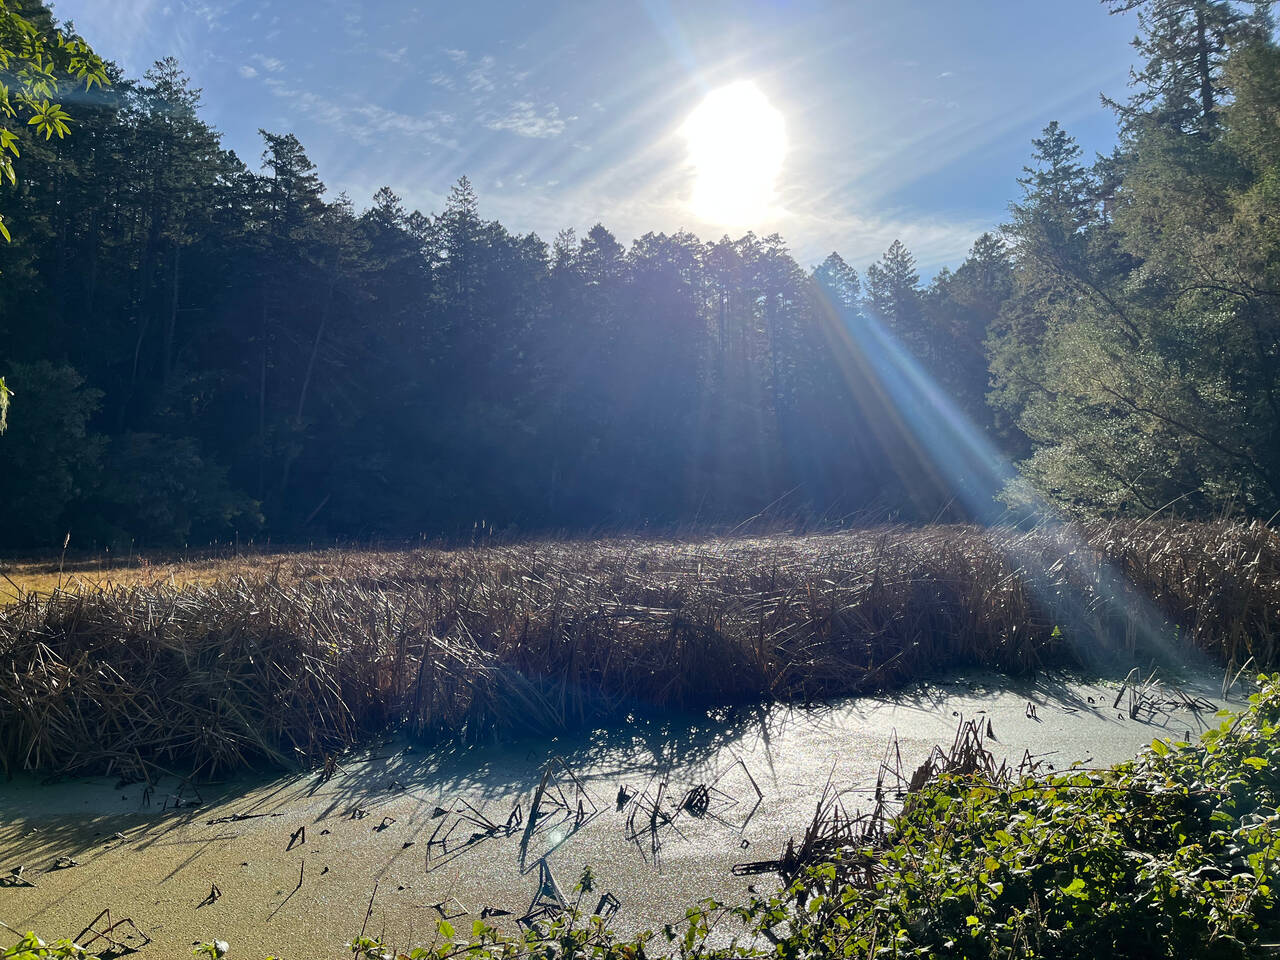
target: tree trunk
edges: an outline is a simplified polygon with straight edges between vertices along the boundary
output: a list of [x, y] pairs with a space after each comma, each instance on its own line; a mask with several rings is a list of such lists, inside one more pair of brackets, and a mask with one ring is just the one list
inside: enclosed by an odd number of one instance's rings
[[301, 422], [308, 393], [319, 351], [326, 329], [332, 305], [338, 271], [340, 263], [335, 255], [335, 262], [331, 271], [326, 297], [321, 313], [320, 319], [300, 389], [295, 419]]
[[1201, 126], [1201, 134], [1206, 139], [1211, 139], [1214, 122], [1215, 102], [1211, 71], [1211, 62], [1204, 8], [1198, 5], [1196, 14], [1197, 46], [1197, 66], [1200, 82], [1200, 95], [1202, 111]]
[[[327, 292], [300, 389], [295, 416], [295, 429], [301, 433], [305, 405], [319, 352], [326, 330], [331, 311], [340, 261], [335, 253], [335, 262], [331, 270]], [[282, 470], [279, 490], [282, 495], [287, 486], [292, 466], [301, 451], [297, 453], [292, 452], [286, 457]]]
[[261, 501], [265, 488], [266, 452], [266, 405], [269, 328], [269, 322], [267, 300], [264, 292], [261, 310], [261, 344], [258, 410], [258, 429], [259, 464], [257, 490], [257, 498]]
[[167, 390], [170, 385], [173, 360], [174, 347], [180, 288], [182, 244], [175, 244], [170, 301], [170, 307], [163, 336], [162, 369], [162, 386]]
[[85, 313], [87, 318], [92, 319], [96, 303], [99, 249], [98, 206], [95, 204], [90, 213], [87, 235], [88, 239], [88, 260], [86, 294], [86, 306]]
[[122, 432], [128, 420], [128, 414], [136, 389], [140, 365], [140, 355], [149, 326], [149, 314], [146, 303], [150, 290], [154, 267], [153, 252], [157, 235], [154, 217], [150, 217], [148, 221], [141, 264], [133, 298], [133, 315], [138, 321], [138, 329], [129, 384], [124, 396], [119, 415], [119, 428]]

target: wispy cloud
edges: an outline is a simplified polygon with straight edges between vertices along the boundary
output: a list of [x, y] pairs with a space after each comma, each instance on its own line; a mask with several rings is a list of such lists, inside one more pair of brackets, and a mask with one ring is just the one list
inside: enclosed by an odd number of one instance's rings
[[218, 28], [222, 26], [223, 15], [226, 11], [224, 7], [216, 3], [208, 2], [204, 0], [185, 0], [184, 5], [185, 9], [195, 16], [202, 20], [210, 27]]
[[467, 50], [456, 48], [447, 48], [442, 51], [446, 58], [461, 69], [460, 76], [440, 71], [435, 72], [432, 77], [432, 83], [452, 90], [457, 88], [460, 78], [468, 89], [476, 93], [490, 92], [496, 89], [497, 83], [496, 69], [497, 65], [495, 58], [490, 55], [484, 55], [477, 58], [472, 57]]
[[467, 72], [466, 77], [470, 89], [474, 92], [486, 92], [494, 90], [496, 85], [493, 74], [495, 62], [491, 56], [485, 56], [479, 61]]
[[452, 114], [436, 111], [412, 115], [386, 108], [370, 102], [344, 102], [320, 95], [311, 90], [299, 89], [277, 78], [271, 77], [265, 79], [266, 88], [294, 109], [322, 123], [349, 140], [364, 144], [375, 144], [393, 138], [397, 141], [412, 140], [457, 149], [458, 143], [444, 131], [455, 122]]
[[514, 70], [501, 64], [491, 55], [476, 55], [463, 48], [446, 48], [441, 51], [451, 67], [433, 71], [428, 80], [432, 85], [469, 98], [480, 124], [488, 130], [509, 132], [523, 137], [535, 139], [549, 139], [559, 136], [576, 116], [564, 117], [556, 103], [540, 103], [529, 95], [529, 71]]
[[493, 130], [503, 130], [512, 132], [525, 137], [540, 139], [555, 137], [565, 130], [565, 120], [560, 117], [559, 108], [553, 103], [539, 110], [532, 101], [522, 100], [512, 103], [503, 115], [490, 118], [485, 121], [485, 126]]
[[242, 65], [237, 69], [240, 76], [246, 79], [252, 79], [258, 75], [258, 71], [253, 66], [247, 65]]

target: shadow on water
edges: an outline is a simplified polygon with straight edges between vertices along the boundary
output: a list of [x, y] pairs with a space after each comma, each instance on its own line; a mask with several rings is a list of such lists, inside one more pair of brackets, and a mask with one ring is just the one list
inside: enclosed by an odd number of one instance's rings
[[[306, 804], [309, 823], [358, 817], [376, 826], [393, 802], [407, 840], [424, 841], [435, 827], [434, 810], [465, 798], [479, 810], [518, 797], [526, 810], [544, 769], [556, 757], [587, 784], [602, 803], [612, 803], [613, 781], [626, 781], [641, 788], [678, 770], [682, 779], [709, 781], [732, 761], [734, 746], [748, 740], [767, 744], [797, 726], [827, 728], [840, 701], [799, 706], [749, 705], [691, 712], [633, 713], [623, 723], [551, 737], [533, 736], [482, 745], [441, 744], [431, 748], [396, 735], [341, 760], [336, 776], [326, 779], [315, 770], [288, 775], [255, 774], [200, 785], [198, 801], [175, 809], [169, 805], [177, 782], [158, 781], [144, 806], [140, 784], [111, 788], [108, 778], [87, 778], [40, 784], [34, 777], [19, 777], [0, 798], [13, 814], [0, 825], [0, 844], [37, 882], [63, 856], [82, 866], [121, 848], [142, 852], [168, 847], [190, 848], [157, 878], [158, 887], [222, 843], [235, 839], [245, 821], [284, 816], [310, 799], [322, 805]], [[55, 911], [63, 898], [84, 891], [94, 874], [85, 870], [84, 879], [43, 905], [30, 920]], [[39, 806], [50, 790], [63, 797], [59, 805]]]
[[[640, 784], [678, 772], [684, 780], [710, 780], [734, 759], [736, 749], [749, 748], [770, 769], [778, 759], [774, 745], [799, 729], [836, 738], [854, 727], [879, 727], [887, 742], [891, 731], [876, 714], [888, 708], [934, 718], [951, 716], [945, 699], [959, 695], [978, 699], [1011, 694], [1038, 708], [1054, 708], [1106, 720], [1116, 717], [1109, 700], [1084, 696], [1075, 685], [1084, 680], [1118, 684], [1125, 675], [1122, 671], [1101, 678], [1042, 673], [1022, 678], [980, 672], [941, 678], [873, 696], [839, 698], [800, 704], [773, 703], [740, 705], [684, 712], [636, 710], [614, 724], [549, 736], [535, 735], [477, 745], [447, 743], [429, 746], [402, 736], [390, 737], [371, 750], [351, 756], [341, 763], [345, 775], [322, 783], [313, 773], [287, 782], [309, 796], [324, 795], [330, 801], [315, 820], [359, 810], [369, 811], [397, 796], [412, 795], [427, 807], [464, 795], [480, 803], [532, 792], [547, 764], [557, 757], [587, 781]], [[1202, 693], [1210, 688], [1203, 674], [1192, 673], [1180, 682]], [[1194, 716], [1194, 731], [1206, 730], [1212, 719], [1212, 711]]]
[[[50, 787], [31, 782], [0, 798], [11, 814], [0, 825], [0, 846], [17, 856], [14, 864], [47, 870], [62, 856], [85, 862], [126, 843], [138, 850], [169, 846], [191, 848], [168, 873], [172, 877], [222, 841], [233, 839], [238, 821], [283, 816], [296, 804], [304, 804], [309, 822], [358, 817], [376, 826], [392, 803], [402, 827], [413, 827], [407, 839], [426, 840], [435, 826], [434, 812], [464, 799], [490, 821], [506, 821], [512, 802], [523, 804], [522, 817], [547, 765], [557, 757], [606, 804], [621, 783], [638, 790], [669, 778], [685, 783], [709, 782], [747, 753], [758, 773], [775, 778], [793, 762], [788, 752], [799, 741], [821, 739], [835, 749], [854, 731], [889, 742], [893, 723], [911, 725], [911, 714], [935, 725], [948, 722], [968, 700], [979, 714], [983, 702], [1000, 694], [1039, 707], [1120, 723], [1110, 696], [1086, 697], [1077, 677], [1050, 675], [1018, 678], [979, 672], [936, 679], [880, 695], [798, 704], [753, 704], [684, 712], [636, 710], [617, 724], [548, 737], [535, 735], [478, 745], [447, 743], [430, 746], [396, 734], [339, 760], [334, 776], [326, 778], [315, 770], [288, 775], [250, 775], [199, 786], [197, 807], [187, 786], [187, 807], [171, 807], [175, 785], [156, 784], [148, 805], [140, 803], [141, 784], [110, 790], [103, 779], [64, 782]], [[1213, 711], [1178, 718], [1176, 727], [1156, 719], [1146, 721], [1154, 736], [1203, 731], [1213, 722]], [[1206, 673], [1174, 680], [1186, 690], [1213, 696]], [[49, 789], [63, 792], [62, 810], [40, 804]], [[1113, 689], [1124, 674], [1103, 678]], [[198, 822], [203, 828], [195, 838], [189, 828]]]
[[640, 781], [663, 776], [677, 768], [692, 776], [710, 774], [727, 749], [753, 734], [766, 740], [791, 723], [816, 722], [833, 708], [822, 703], [811, 707], [778, 709], [777, 705], [753, 705], [692, 712], [655, 714], [631, 713], [622, 723], [551, 736], [530, 736], [504, 742], [478, 745], [443, 744], [430, 747], [399, 737], [391, 737], [364, 755], [357, 754], [342, 763], [345, 776], [321, 784], [313, 774], [308, 777], [307, 794], [325, 794], [331, 801], [318, 819], [376, 805], [381, 800], [408, 793], [418, 797], [425, 806], [463, 794], [481, 802], [532, 791], [548, 763], [557, 758], [578, 775], [591, 782], [621, 779]]

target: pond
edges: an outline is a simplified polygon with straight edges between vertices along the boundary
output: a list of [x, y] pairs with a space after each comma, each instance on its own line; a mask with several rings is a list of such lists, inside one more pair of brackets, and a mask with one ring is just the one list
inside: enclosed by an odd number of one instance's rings
[[[566, 901], [607, 914], [619, 933], [661, 928], [704, 897], [734, 902], [778, 884], [774, 873], [735, 875], [734, 865], [775, 859], [789, 838], [802, 834], [825, 790], [838, 791], [848, 812], [873, 808], [878, 781], [890, 802], [935, 745], [950, 746], [962, 721], [973, 721], [996, 760], [1018, 764], [1028, 753], [1046, 767], [1099, 766], [1127, 759], [1156, 737], [1183, 739], [1215, 723], [1212, 709], [1190, 709], [1182, 695], [1225, 707], [1219, 678], [1185, 677], [1161, 688], [1168, 702], [1131, 715], [1128, 695], [1115, 707], [1119, 679], [1042, 678], [1024, 685], [992, 674], [947, 677], [891, 694], [803, 706], [773, 705], [659, 719], [638, 717], [620, 727], [551, 739], [434, 752], [394, 738], [344, 760], [326, 779], [321, 772], [193, 785], [169, 777], [151, 786], [95, 777], [47, 783], [23, 775], [0, 787], [0, 921], [47, 937], [75, 935], [109, 909], [115, 939], [147, 956], [186, 957], [195, 941], [230, 940], [234, 957], [335, 958], [362, 928], [398, 947], [429, 942], [442, 916], [464, 933], [478, 917], [513, 929], [520, 918]], [[593, 878], [590, 892], [574, 892], [587, 866]]]

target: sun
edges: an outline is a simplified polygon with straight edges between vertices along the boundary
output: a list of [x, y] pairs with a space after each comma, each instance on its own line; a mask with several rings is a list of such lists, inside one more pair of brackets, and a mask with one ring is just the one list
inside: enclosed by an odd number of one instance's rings
[[777, 180], [787, 148], [784, 117], [753, 82], [743, 80], [721, 87], [707, 94], [681, 127], [695, 173], [691, 205], [694, 213], [703, 220], [725, 226], [746, 227], [756, 225], [769, 217]]

